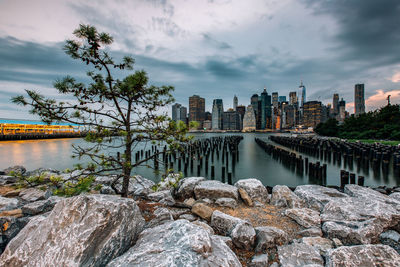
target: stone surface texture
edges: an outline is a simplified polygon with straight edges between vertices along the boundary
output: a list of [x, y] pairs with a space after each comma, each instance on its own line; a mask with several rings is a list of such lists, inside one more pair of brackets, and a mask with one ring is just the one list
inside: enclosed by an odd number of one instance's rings
[[284, 185], [275, 185], [272, 190], [271, 199], [270, 203], [273, 205], [280, 207], [297, 208], [303, 208], [305, 205], [304, 201], [298, 196], [288, 187]]
[[0, 196], [0, 211], [12, 210], [18, 207], [19, 203], [18, 199], [12, 198], [7, 198]]
[[176, 197], [179, 198], [185, 199], [194, 197], [194, 189], [196, 185], [203, 181], [205, 181], [205, 178], [203, 177], [188, 177], [183, 179], [179, 182], [179, 184], [177, 189], [175, 192]]
[[237, 188], [241, 188], [245, 190], [254, 203], [256, 201], [263, 203], [266, 203], [268, 200], [268, 192], [266, 188], [261, 182], [260, 180], [252, 178], [248, 178], [250, 179], [242, 179], [236, 182], [235, 185]]
[[321, 220], [320, 215], [318, 211], [306, 208], [302, 208], [304, 209], [288, 209], [285, 211], [285, 215], [294, 220], [300, 225], [306, 228], [317, 227], [318, 229], [321, 225]]
[[231, 232], [235, 226], [239, 223], [243, 222], [244, 221], [236, 217], [231, 216], [217, 210], [215, 210], [212, 215], [211, 220], [211, 227], [213, 227], [216, 232], [222, 235], [230, 235]]
[[340, 192], [338, 190], [317, 185], [300, 185], [302, 186], [297, 186], [294, 192], [295, 194], [305, 201], [306, 207], [320, 211], [322, 211], [325, 205], [330, 201], [349, 197], [348, 195]]
[[178, 220], [172, 222], [166, 223], [157, 227], [144, 230], [140, 235], [135, 245], [124, 254], [110, 262], [107, 266], [157, 266], [161, 267], [178, 266], [241, 266], [236, 256], [220, 237], [208, 234], [206, 230], [185, 220]]
[[223, 207], [228, 207], [234, 209], [237, 205], [237, 201], [235, 199], [231, 198], [220, 198], [215, 201], [216, 206], [217, 205]]
[[210, 199], [214, 201], [220, 198], [226, 197], [227, 198], [232, 198], [236, 200], [238, 200], [238, 191], [237, 187], [226, 184], [223, 183], [218, 181], [212, 180], [206, 180], [208, 181], [203, 181], [199, 183], [199, 184], [195, 186], [194, 191], [196, 199], [206, 199], [206, 198]]
[[254, 204], [251, 198], [248, 194], [243, 188], [239, 188], [238, 191], [240, 196], [244, 203], [248, 206], [253, 206]]
[[256, 237], [256, 233], [253, 227], [249, 222], [245, 221], [244, 221], [237, 224], [236, 225], [233, 229], [230, 235], [234, 244], [237, 248], [248, 250], [252, 250], [253, 247], [255, 242]]
[[192, 207], [192, 213], [193, 213], [206, 220], [209, 221], [211, 220], [211, 217], [213, 213], [213, 211], [210, 207], [203, 203], [197, 202], [199, 203], [195, 203]]
[[296, 243], [292, 244], [278, 247], [278, 254], [281, 266], [282, 267], [312, 266], [324, 266], [324, 261], [317, 249], [312, 246], [306, 244]]
[[19, 197], [24, 201], [28, 202], [32, 202], [40, 200], [43, 200], [48, 198], [52, 195], [51, 191], [47, 190], [46, 191], [38, 189], [39, 188], [28, 188], [23, 190], [19, 193]]
[[82, 195], [60, 201], [54, 208], [48, 217], [38, 216], [31, 220], [8, 245], [0, 258], [0, 266], [51, 266], [55, 263], [59, 266], [104, 266], [112, 259], [120, 255], [133, 245], [144, 224], [144, 220], [139, 209], [133, 200], [109, 195]]
[[255, 228], [256, 232], [256, 244], [255, 251], [258, 252], [262, 252], [269, 248], [273, 248], [279, 246], [284, 245], [288, 243], [288, 236], [285, 231], [275, 227], [264, 226], [262, 227], [257, 227]]

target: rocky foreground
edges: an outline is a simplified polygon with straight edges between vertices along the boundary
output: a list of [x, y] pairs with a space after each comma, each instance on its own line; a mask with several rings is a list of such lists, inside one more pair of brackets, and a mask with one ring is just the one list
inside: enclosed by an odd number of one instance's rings
[[[42, 187], [15, 189], [16, 176], [0, 175], [0, 253], [0, 266], [284, 266], [394, 266], [400, 266], [400, 191], [387, 195], [368, 188], [355, 185], [346, 185], [344, 192], [316, 185], [300, 185], [293, 191], [286, 186], [275, 186], [270, 193], [258, 179], [241, 179], [233, 186], [200, 177], [189, 177], [182, 179], [172, 175], [158, 184], [139, 176], [132, 178], [130, 185], [130, 198], [121, 198], [109, 187], [113, 177], [97, 176], [93, 186], [100, 190], [68, 198], [53, 196], [52, 191]], [[49, 169], [45, 175], [69, 176]]]

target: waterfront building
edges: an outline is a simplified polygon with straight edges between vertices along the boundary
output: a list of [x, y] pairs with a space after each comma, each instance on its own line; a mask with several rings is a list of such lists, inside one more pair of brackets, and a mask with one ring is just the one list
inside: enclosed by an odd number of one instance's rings
[[259, 98], [258, 94], [254, 94], [251, 96], [251, 100], [250, 102], [252, 106], [253, 110], [254, 113], [256, 118], [257, 118], [258, 104]]
[[246, 110], [245, 106], [241, 105], [239, 105], [236, 107], [236, 111], [239, 113], [240, 117], [240, 129], [244, 128], [243, 127], [243, 120]]
[[192, 95], [194, 96], [189, 97], [189, 122], [194, 121], [199, 122], [199, 126], [200, 130], [205, 119], [205, 99], [197, 95]]
[[203, 129], [206, 130], [211, 130], [212, 128], [212, 121], [210, 120], [205, 120], [203, 123]]
[[343, 99], [343, 97], [340, 102], [339, 100], [339, 121], [343, 122], [346, 117], [346, 111], [345, 109], [346, 103]]
[[355, 95], [354, 100], [355, 116], [365, 113], [365, 108], [364, 89], [364, 84], [356, 84], [355, 87], [354, 91]]
[[272, 104], [273, 108], [276, 108], [277, 110], [278, 106], [278, 102], [279, 104], [278, 97], [278, 92], [273, 92], [272, 95]]
[[211, 121], [212, 119], [212, 113], [211, 113], [208, 111], [206, 111], [205, 114], [205, 120], [207, 120]]
[[173, 121], [177, 121], [178, 119], [178, 113], [181, 106], [182, 105], [178, 103], [174, 103], [176, 104], [172, 105], [172, 119]]
[[67, 123], [53, 123], [49, 125], [47, 123], [40, 121], [26, 120], [4, 119], [0, 119], [0, 135], [14, 135], [27, 136], [44, 135], [48, 135], [79, 134], [82, 129], [79, 125]]
[[338, 95], [337, 93], [333, 95], [333, 104], [332, 102], [333, 115], [336, 117], [339, 113], [339, 93]]
[[322, 103], [319, 101], [310, 101], [304, 103], [303, 125], [306, 127], [310, 127], [315, 128], [318, 124], [322, 122]]
[[234, 109], [229, 109], [229, 110], [223, 113], [223, 129], [226, 130], [240, 130], [240, 117], [239, 113], [233, 110]]
[[296, 109], [294, 105], [291, 105], [286, 102], [285, 103], [282, 107], [284, 114], [284, 119], [283, 117], [284, 122], [283, 124], [285, 125], [284, 128], [291, 128], [295, 127], [296, 118]]
[[238, 99], [236, 95], [234, 95], [233, 102], [233, 110], [236, 111], [237, 109], [238, 103]]
[[176, 104], [172, 105], [172, 120], [176, 121], [174, 122], [182, 121], [185, 123], [187, 123], [187, 108], [178, 103], [174, 103]]
[[264, 86], [264, 91], [261, 93], [260, 106], [261, 115], [259, 119], [258, 118], [259, 123], [257, 125], [257, 129], [265, 129], [272, 128], [271, 121], [272, 112], [271, 107], [271, 95], [268, 94], [265, 87]]
[[247, 132], [256, 130], [256, 119], [253, 107], [252, 105], [249, 105], [244, 116], [243, 123], [243, 127], [242, 131]]
[[278, 101], [279, 103], [286, 102], [286, 96], [278, 96]]
[[215, 130], [222, 130], [223, 128], [223, 111], [224, 113], [223, 107], [223, 103], [222, 99], [215, 99], [213, 100], [212, 117], [212, 129]]
[[304, 104], [306, 101], [306, 88], [303, 84], [303, 81], [301, 81], [301, 83], [299, 87], [299, 93], [301, 96], [301, 100], [300, 107], [302, 107], [303, 109]]
[[294, 91], [292, 92], [290, 92], [289, 95], [289, 104], [292, 105], [297, 105], [298, 102], [296, 92]]

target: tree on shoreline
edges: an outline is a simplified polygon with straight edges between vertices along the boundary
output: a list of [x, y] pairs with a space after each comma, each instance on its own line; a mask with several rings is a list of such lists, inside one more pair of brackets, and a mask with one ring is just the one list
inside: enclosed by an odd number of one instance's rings
[[[81, 24], [74, 32], [76, 40], [67, 40], [64, 49], [67, 54], [94, 69], [86, 73], [92, 82], [86, 85], [69, 76], [55, 82], [54, 86], [59, 93], [73, 97], [74, 101], [58, 101], [54, 99], [47, 98], [32, 90], [26, 90], [28, 97], [18, 96], [11, 99], [14, 103], [31, 107], [30, 113], [38, 115], [45, 122], [50, 123], [55, 121], [77, 124], [85, 128], [87, 134], [85, 139], [90, 146], [74, 146], [74, 154], [80, 158], [85, 156], [90, 158], [91, 162], [86, 166], [81, 168], [91, 174], [117, 174], [117, 178], [113, 182], [113, 188], [125, 198], [128, 194], [128, 188], [132, 170], [136, 167], [156, 157], [149, 155], [136, 162], [132, 159], [132, 152], [140, 143], [167, 144], [170, 150], [178, 149], [181, 143], [188, 141], [186, 125], [177, 123], [169, 119], [166, 113], [159, 110], [174, 102], [171, 92], [175, 89], [171, 86], [156, 86], [148, 85], [148, 77], [145, 71], [136, 71], [121, 80], [116, 78], [116, 72], [126, 70], [133, 70], [134, 59], [128, 56], [124, 57], [121, 62], [116, 62], [103, 47], [112, 43], [113, 39], [108, 33], [99, 33], [95, 27]], [[114, 185], [123, 177], [122, 190], [118, 190]]]

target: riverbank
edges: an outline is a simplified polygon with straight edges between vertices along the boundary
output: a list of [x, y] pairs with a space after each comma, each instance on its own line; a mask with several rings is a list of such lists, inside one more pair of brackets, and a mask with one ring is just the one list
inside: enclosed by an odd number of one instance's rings
[[[173, 265], [188, 266], [212, 265], [217, 266], [302, 266], [306, 265], [325, 266], [400, 266], [400, 188], [395, 188], [387, 195], [372, 189], [355, 185], [346, 185], [343, 191], [316, 185], [301, 185], [291, 189], [284, 185], [278, 185], [269, 189], [256, 179], [242, 179], [231, 185], [198, 177], [181, 178], [173, 174], [157, 184], [140, 176], [132, 178], [129, 188], [129, 198], [122, 198], [116, 195], [110, 185], [114, 177], [96, 176], [87, 193], [72, 197], [54, 196], [51, 183], [31, 188], [15, 189], [18, 179], [14, 176], [0, 175], [0, 219], [2, 231], [2, 244], [5, 249], [0, 258], [0, 265], [46, 265], [56, 263], [62, 265], [127, 266], [169, 266]], [[72, 174], [59, 173], [48, 169], [45, 173], [38, 173], [45, 182], [55, 176], [70, 179]]]

